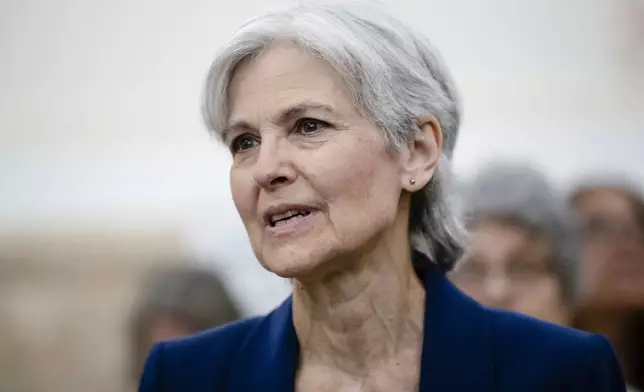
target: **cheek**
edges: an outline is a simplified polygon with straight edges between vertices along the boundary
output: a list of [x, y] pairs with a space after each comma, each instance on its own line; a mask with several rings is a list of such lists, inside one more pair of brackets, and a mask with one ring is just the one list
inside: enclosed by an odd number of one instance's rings
[[559, 285], [555, 278], [544, 280], [539, 286], [537, 292], [532, 295], [526, 297], [527, 300], [532, 302], [533, 306], [547, 312], [554, 311], [560, 308], [562, 303], [562, 294]]
[[253, 215], [255, 209], [253, 180], [244, 170], [233, 168], [231, 168], [229, 176], [230, 186], [232, 198], [236, 208], [245, 225], [247, 224], [247, 219]]
[[605, 279], [608, 265], [609, 258], [603, 246], [598, 246], [600, 247], [587, 246], [584, 252], [584, 257], [581, 274], [585, 287], [589, 290], [595, 290], [600, 283]]
[[393, 161], [377, 141], [358, 138], [346, 143], [337, 143], [333, 148], [323, 152], [314, 162], [317, 167], [314, 175], [316, 179], [315, 183], [320, 184], [320, 193], [330, 202], [337, 200], [344, 203], [362, 206], [366, 203], [378, 200], [381, 204], [388, 199], [395, 199], [396, 191], [400, 191], [397, 187], [397, 179]]

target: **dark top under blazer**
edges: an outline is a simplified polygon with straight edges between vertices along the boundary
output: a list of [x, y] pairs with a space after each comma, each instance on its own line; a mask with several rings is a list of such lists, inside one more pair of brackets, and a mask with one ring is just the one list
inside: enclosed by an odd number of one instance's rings
[[[458, 290], [436, 266], [429, 264], [420, 275], [426, 287], [426, 306], [419, 392], [485, 392], [489, 391], [518, 392], [623, 392], [625, 388], [620, 369], [609, 343], [604, 337], [557, 326], [511, 312], [485, 308]], [[292, 304], [289, 298], [268, 315], [243, 320], [196, 335], [155, 345], [148, 358], [140, 386], [140, 392], [293, 392], [299, 348], [292, 320]]]

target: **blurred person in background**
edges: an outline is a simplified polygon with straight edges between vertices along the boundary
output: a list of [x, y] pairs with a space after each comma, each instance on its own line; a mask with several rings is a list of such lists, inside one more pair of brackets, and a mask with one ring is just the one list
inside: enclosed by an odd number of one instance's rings
[[460, 108], [457, 91], [438, 52], [425, 37], [380, 4], [372, 1], [315, 2], [299, 2], [285, 9], [259, 16], [246, 23], [215, 58], [206, 83], [204, 110], [208, 127], [227, 145], [233, 157], [230, 172], [231, 194], [257, 259], [266, 270], [293, 281], [292, 295], [268, 315], [247, 319], [198, 336], [156, 344], [148, 358], [140, 387], [141, 392], [362, 391], [385, 392], [497, 391], [550, 392], [624, 392], [620, 370], [607, 339], [591, 335], [510, 313], [484, 307], [459, 291], [446, 277], [462, 254], [461, 226], [447, 191], [451, 177], [450, 162], [459, 130]]
[[196, 333], [234, 321], [240, 317], [240, 313], [219, 277], [213, 272], [202, 267], [187, 265], [164, 267], [154, 271], [143, 283], [142, 288], [133, 308], [130, 323], [130, 342], [132, 365], [130, 373], [134, 382], [139, 382], [144, 362], [152, 346], [156, 343]]
[[[516, 311], [548, 321], [564, 325], [573, 325], [594, 332], [605, 333], [617, 342], [632, 386], [628, 391], [638, 391], [633, 386], [641, 388], [643, 320], [642, 313], [631, 310], [641, 307], [641, 294], [644, 284], [638, 271], [633, 275], [623, 276], [625, 283], [621, 286], [610, 279], [618, 279], [620, 270], [612, 271], [608, 254], [618, 257], [623, 251], [624, 262], [644, 265], [638, 246], [637, 211], [643, 211], [641, 201], [635, 192], [620, 188], [606, 189], [580, 188], [573, 198], [577, 208], [584, 208], [583, 224], [542, 174], [530, 166], [514, 164], [493, 164], [484, 169], [464, 191], [462, 201], [470, 236], [465, 257], [452, 277], [458, 287], [485, 305]], [[584, 326], [584, 316], [598, 323]], [[614, 242], [614, 247], [607, 246], [612, 234]], [[588, 268], [584, 261], [600, 265]], [[577, 311], [582, 295], [585, 302]], [[584, 296], [581, 291], [582, 286], [586, 288]]]
[[576, 277], [576, 264], [578, 257], [578, 237], [573, 217], [566, 207], [565, 200], [557, 194], [542, 174], [528, 165], [496, 163], [484, 168], [466, 189], [463, 200], [469, 234], [469, 241], [463, 262], [451, 276], [457, 286], [483, 304], [492, 307], [512, 310], [561, 325], [569, 325], [577, 292]]
[[643, 349], [644, 329], [644, 201], [638, 189], [627, 181], [620, 182], [612, 180], [590, 183], [576, 188], [570, 197], [570, 204], [579, 215], [583, 229], [583, 247], [582, 258], [583, 270], [581, 285], [583, 292], [582, 300], [575, 318], [575, 326], [586, 331], [602, 333], [613, 341], [623, 365], [627, 379], [641, 390], [644, 390], [644, 353]]

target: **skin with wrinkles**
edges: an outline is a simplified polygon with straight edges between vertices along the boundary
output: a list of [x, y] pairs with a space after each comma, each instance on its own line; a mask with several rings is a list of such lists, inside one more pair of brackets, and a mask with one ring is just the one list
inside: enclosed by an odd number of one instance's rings
[[[418, 129], [399, 152], [391, 153], [380, 129], [356, 110], [350, 94], [339, 75], [324, 61], [306, 54], [290, 43], [276, 41], [259, 57], [245, 62], [236, 70], [229, 88], [229, 122], [225, 140], [233, 155], [230, 177], [233, 199], [247, 231], [256, 256], [266, 269], [280, 276], [293, 279], [293, 320], [301, 350], [295, 385], [297, 391], [417, 391], [422, 343], [425, 293], [412, 268], [408, 228], [411, 193], [422, 189], [434, 175], [442, 144], [440, 127], [434, 117], [419, 119]], [[265, 210], [279, 203], [305, 205], [315, 211], [294, 231], [278, 236], [265, 224]]]

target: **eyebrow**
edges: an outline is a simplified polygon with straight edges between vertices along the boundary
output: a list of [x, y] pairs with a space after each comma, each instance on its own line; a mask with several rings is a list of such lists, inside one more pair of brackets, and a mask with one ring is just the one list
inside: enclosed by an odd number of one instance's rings
[[[307, 112], [311, 110], [317, 110], [324, 111], [330, 114], [336, 113], [336, 110], [332, 106], [312, 101], [305, 101], [287, 107], [283, 109], [275, 116], [270, 118], [271, 123], [282, 126], [290, 122], [294, 119], [302, 116]], [[252, 126], [247, 120], [238, 120], [225, 127], [222, 133], [222, 139], [227, 142], [228, 135], [234, 131], [241, 130], [256, 130], [256, 127]]]

